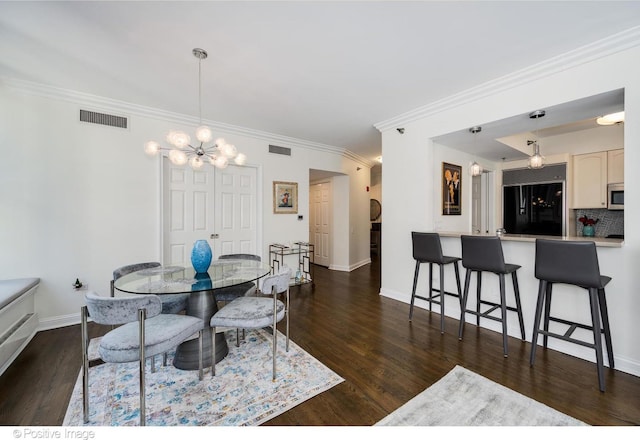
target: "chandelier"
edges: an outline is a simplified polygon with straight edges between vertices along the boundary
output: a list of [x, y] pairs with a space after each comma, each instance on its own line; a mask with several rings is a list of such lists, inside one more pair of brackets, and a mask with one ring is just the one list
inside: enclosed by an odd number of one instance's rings
[[198, 142], [192, 145], [191, 137], [183, 131], [173, 130], [167, 134], [166, 141], [173, 147], [164, 149], [157, 141], [149, 141], [144, 144], [144, 152], [153, 157], [161, 150], [168, 151], [168, 157], [172, 163], [179, 166], [188, 163], [194, 169], [200, 169], [207, 160], [212, 165], [221, 169], [226, 168], [232, 159], [236, 165], [244, 165], [247, 157], [242, 153], [238, 153], [235, 146], [226, 142], [223, 138], [216, 139], [213, 144], [205, 145], [213, 140], [213, 133], [209, 127], [202, 125], [201, 108], [201, 61], [209, 56], [204, 49], [195, 48], [191, 51], [198, 60], [198, 88], [199, 110], [199, 127], [195, 130], [195, 135]]
[[[532, 141], [527, 141], [527, 145], [534, 145], [533, 155], [529, 157], [528, 164], [528, 168], [532, 169], [536, 169], [543, 168], [545, 164], [545, 159], [540, 153], [539, 147], [539, 143], [538, 126], [536, 128], [536, 140]], [[543, 110], [538, 110], [530, 113], [529, 118], [537, 120], [542, 117], [547, 113]]]

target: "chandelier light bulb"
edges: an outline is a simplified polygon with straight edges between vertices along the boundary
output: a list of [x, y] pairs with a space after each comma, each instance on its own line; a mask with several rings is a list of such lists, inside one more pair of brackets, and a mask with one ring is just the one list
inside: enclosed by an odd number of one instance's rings
[[228, 165], [228, 160], [225, 156], [221, 155], [219, 156], [217, 156], [214, 162], [216, 162], [214, 164], [217, 168], [222, 169], [226, 168]]
[[145, 153], [150, 156], [153, 156], [159, 152], [160, 146], [157, 142], [153, 141], [149, 141], [145, 143], [144, 148]]
[[189, 165], [190, 165], [192, 169], [196, 170], [201, 168], [203, 166], [204, 162], [200, 156], [193, 156], [189, 161]]
[[171, 150], [168, 156], [172, 163], [179, 166], [186, 164], [188, 160], [187, 156], [185, 152], [181, 150]]
[[231, 158], [233, 158], [237, 156], [237, 150], [234, 144], [225, 144], [223, 148], [223, 153], [226, 157]]
[[199, 141], [203, 143], [212, 141], [213, 135], [213, 134], [210, 128], [206, 126], [201, 126], [196, 129], [196, 137]]
[[246, 156], [244, 153], [241, 153], [237, 154], [234, 160], [234, 161], [236, 164], [241, 166], [245, 164], [246, 162]]

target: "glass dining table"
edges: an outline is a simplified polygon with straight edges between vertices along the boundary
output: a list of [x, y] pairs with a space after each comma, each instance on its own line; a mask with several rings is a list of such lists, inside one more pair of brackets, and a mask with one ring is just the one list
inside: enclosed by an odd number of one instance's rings
[[[218, 310], [217, 302], [215, 298], [216, 290], [251, 282], [255, 282], [270, 273], [271, 269], [270, 265], [259, 261], [238, 259], [214, 260], [206, 273], [196, 273], [192, 267], [170, 266], [161, 266], [137, 271], [126, 275], [115, 281], [114, 288], [119, 291], [134, 294], [152, 294], [161, 295], [166, 294], [189, 293], [186, 314], [203, 319], [205, 331], [203, 346], [203, 367], [211, 366], [211, 329], [209, 325], [210, 319]], [[187, 370], [198, 370], [198, 338], [183, 342], [177, 348], [173, 363], [176, 368]], [[216, 345], [215, 362], [218, 362], [228, 354], [228, 346], [223, 333], [216, 333]]]

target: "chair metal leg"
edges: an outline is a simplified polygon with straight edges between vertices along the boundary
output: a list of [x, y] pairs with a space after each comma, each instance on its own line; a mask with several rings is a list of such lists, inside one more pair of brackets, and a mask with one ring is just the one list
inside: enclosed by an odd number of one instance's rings
[[274, 300], [273, 307], [273, 332], [272, 330], [273, 338], [272, 343], [273, 347], [273, 351], [272, 355], [273, 365], [272, 381], [276, 381], [276, 362], [277, 340], [277, 316], [276, 312], [277, 308], [277, 296], [274, 291], [273, 296]]
[[83, 420], [85, 424], [88, 423], [89, 405], [89, 371], [88, 348], [89, 344], [87, 319], [88, 315], [88, 311], [87, 306], [81, 306], [81, 333], [82, 355], [83, 386]]
[[522, 307], [519, 289], [517, 278], [517, 274], [514, 270], [512, 273], [512, 279], [513, 283], [517, 314], [519, 321], [520, 329], [522, 338], [521, 339], [523, 342], [526, 341], [526, 336], [523, 317]]
[[480, 325], [480, 317], [481, 295], [482, 275], [482, 271], [477, 271], [477, 275], [476, 306], [476, 324], [478, 328]]
[[[440, 289], [440, 326], [441, 334], [444, 334], [445, 330], [444, 326], [445, 304], [444, 282], [444, 265], [439, 265]], [[430, 272], [431, 274], [431, 269]]]
[[162, 364], [164, 368], [165, 367], [167, 366], [167, 361], [168, 355], [167, 357], [167, 352], [166, 352], [164, 353], [163, 354], [163, 360]]
[[462, 308], [462, 292], [460, 279], [459, 266], [458, 262], [457, 260], [454, 264], [455, 274], [457, 287], [457, 291], [460, 304]]
[[463, 294], [462, 299], [461, 311], [459, 327], [459, 340], [462, 340], [463, 336], [465, 319], [466, 309], [469, 287], [471, 275], [471, 270], [467, 269], [465, 275], [465, 281]]
[[[428, 298], [429, 296], [429, 311], [432, 312], [432, 305], [433, 303], [432, 296], [433, 288], [432, 290], [433, 270], [433, 263], [429, 263], [429, 282], [428, 286], [429, 292]], [[441, 294], [442, 296], [442, 291]]]
[[145, 328], [144, 324], [146, 317], [146, 310], [143, 309], [138, 310], [139, 330], [139, 361], [140, 403], [140, 426], [145, 426], [146, 417], [145, 380]]
[[596, 354], [596, 359], [599, 387], [601, 392], [605, 391], [602, 345], [602, 337], [600, 323], [597, 290], [599, 289], [589, 288], [589, 295], [592, 320], [594, 341]]
[[211, 376], [214, 377], [215, 375], [215, 368], [216, 364], [215, 360], [216, 344], [215, 339], [216, 341], [216, 326], [212, 327], [212, 333], [211, 354]]
[[540, 322], [547, 288], [547, 282], [543, 280], [540, 280], [539, 285], [538, 295], [535, 314], [534, 321], [534, 326], [533, 330], [531, 351], [530, 358], [530, 366], [533, 366], [534, 364], [536, 352], [537, 347]]
[[236, 347], [239, 347], [240, 343], [240, 337], [239, 328], [236, 328]]
[[419, 273], [420, 266], [420, 262], [416, 261], [416, 264], [414, 274], [412, 293], [410, 305], [409, 321], [413, 320], [412, 319], [414, 305], [416, 293], [417, 284]]
[[547, 281], [545, 292], [545, 297], [546, 297], [545, 301], [544, 324], [544, 329], [545, 333], [543, 337], [543, 347], [546, 348], [548, 347], [548, 334], [545, 332], [549, 332], [550, 313], [552, 294], [553, 283]]
[[156, 368], [155, 366], [156, 362], [155, 361], [156, 357], [155, 356], [151, 356], [150, 359], [151, 372], [154, 373], [156, 372]]
[[286, 307], [285, 311], [286, 317], [286, 352], [290, 351], [289, 350], [289, 321], [290, 323], [289, 313], [290, 307], [289, 309], [290, 299], [290, 293], [289, 288], [287, 288], [286, 293]]
[[605, 289], [599, 289], [598, 294], [600, 310], [604, 333], [609, 363], [609, 368], [614, 369], [614, 360], [611, 335], [609, 324], [607, 303], [606, 302]]
[[500, 294], [501, 319], [502, 323], [503, 343], [503, 355], [505, 358], [508, 357], [508, 345], [507, 322], [507, 315], [505, 285], [505, 279], [504, 274], [498, 274], [499, 278]]

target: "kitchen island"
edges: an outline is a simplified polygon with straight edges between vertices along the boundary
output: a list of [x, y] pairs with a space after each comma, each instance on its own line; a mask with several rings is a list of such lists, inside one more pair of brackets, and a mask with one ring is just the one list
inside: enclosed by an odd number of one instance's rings
[[[630, 319], [635, 319], [628, 316], [629, 304], [633, 299], [625, 287], [625, 273], [624, 243], [623, 239], [610, 239], [599, 237], [564, 237], [503, 234], [501, 238], [505, 262], [519, 265], [518, 278], [527, 342], [531, 342], [538, 287], [538, 281], [535, 277], [535, 240], [539, 238], [572, 241], [592, 241], [596, 244], [601, 274], [612, 278], [606, 289], [614, 352], [617, 369], [635, 374], [636, 366], [625, 363], [625, 357], [620, 353], [629, 352], [633, 339], [626, 334]], [[574, 286], [556, 285], [554, 289], [552, 308], [555, 314], [569, 320], [586, 323], [590, 322], [589, 298], [586, 290]], [[595, 356], [593, 349], [551, 338], [548, 348], [594, 362]], [[462, 257], [460, 236], [465, 235], [495, 236], [495, 234], [477, 234], [439, 231], [444, 255]], [[482, 277], [483, 299], [499, 301], [498, 276], [488, 273]], [[507, 332], [511, 337], [509, 343], [511, 349], [519, 349], [521, 342], [517, 316], [510, 312], [507, 321]], [[456, 301], [447, 301], [445, 315], [460, 320], [460, 308]], [[469, 289], [469, 308], [475, 307], [476, 275], [471, 277]], [[487, 319], [481, 319], [481, 326], [501, 333], [500, 323]], [[454, 270], [445, 270], [445, 286], [455, 286]], [[573, 335], [589, 342], [593, 341], [592, 333], [579, 329]], [[427, 276], [420, 276], [418, 291], [427, 292]], [[507, 282], [507, 304], [514, 306], [512, 286]], [[476, 319], [467, 318], [466, 334], [472, 334]], [[552, 322], [551, 329], [555, 331], [564, 332], [566, 328]], [[427, 302], [416, 300], [416, 306], [428, 308]], [[438, 285], [438, 271], [434, 271], [434, 285]], [[461, 267], [461, 279], [464, 284], [465, 269]], [[433, 311], [439, 312], [436, 306]], [[605, 353], [605, 367], [607, 362]]]

